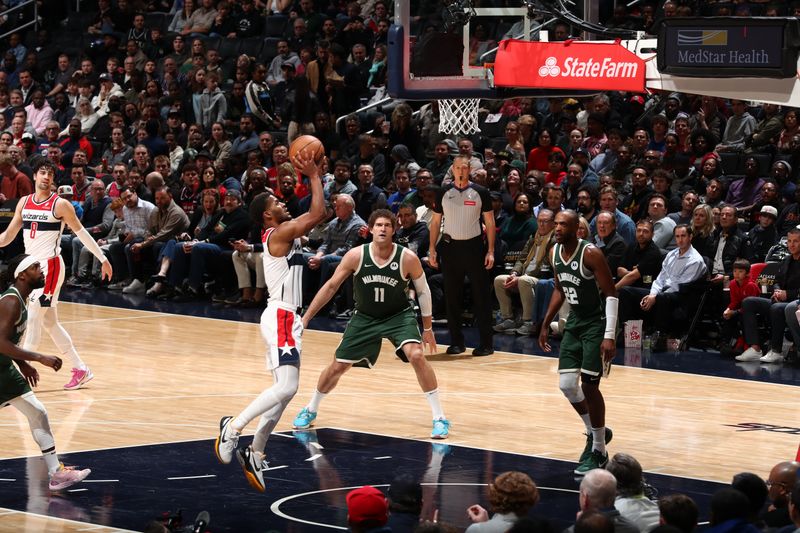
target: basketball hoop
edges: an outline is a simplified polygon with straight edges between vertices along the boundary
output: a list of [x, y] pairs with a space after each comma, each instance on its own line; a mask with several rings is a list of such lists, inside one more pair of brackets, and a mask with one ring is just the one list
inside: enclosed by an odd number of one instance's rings
[[443, 100], [438, 100], [440, 117], [439, 128], [439, 133], [451, 134], [456, 135], [461, 134], [470, 135], [479, 131], [478, 122], [478, 115], [479, 99], [445, 99]]

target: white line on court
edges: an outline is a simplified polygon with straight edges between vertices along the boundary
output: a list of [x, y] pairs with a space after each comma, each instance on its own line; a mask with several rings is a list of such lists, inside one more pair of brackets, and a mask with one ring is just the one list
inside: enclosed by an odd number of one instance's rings
[[304, 460], [307, 462], [314, 461], [322, 457], [322, 454], [318, 454], [315, 454]]
[[372, 459], [377, 460], [381, 460], [390, 459], [393, 457], [391, 456], [381, 456], [379, 457], [375, 457]]
[[217, 476], [215, 475], [212, 474], [208, 475], [189, 476], [175, 477], [168, 477], [167, 480], [185, 480], [192, 479], [213, 478]]
[[268, 471], [281, 469], [288, 468], [288, 465], [280, 465], [278, 466], [270, 467], [262, 469], [262, 471]]
[[66, 491], [72, 493], [76, 492], [80, 492], [87, 491], [90, 489], [84, 488], [79, 488], [77, 489], [69, 489]]
[[0, 478], [0, 482], [15, 482], [16, 480], [17, 479], [11, 478]]

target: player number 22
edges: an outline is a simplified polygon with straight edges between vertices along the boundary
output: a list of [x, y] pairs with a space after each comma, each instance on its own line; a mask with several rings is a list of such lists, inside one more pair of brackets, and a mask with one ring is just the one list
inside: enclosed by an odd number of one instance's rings
[[376, 287], [374, 288], [375, 294], [375, 302], [381, 302], [381, 303], [385, 301], [385, 289], [383, 288]]
[[570, 305], [574, 305], [578, 304], [578, 298], [576, 289], [573, 287], [564, 287], [564, 293], [567, 301]]

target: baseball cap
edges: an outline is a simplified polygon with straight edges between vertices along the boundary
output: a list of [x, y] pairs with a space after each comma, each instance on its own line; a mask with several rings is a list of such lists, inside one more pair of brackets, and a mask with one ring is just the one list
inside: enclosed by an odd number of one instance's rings
[[108, 73], [102, 73], [99, 77], [99, 81], [113, 81], [113, 80], [112, 76]]
[[768, 205], [764, 205], [760, 210], [760, 214], [766, 214], [770, 215], [774, 218], [777, 219], [778, 213], [776, 208], [772, 206]]
[[502, 200], [502, 193], [498, 191], [490, 191], [489, 195], [492, 200]]
[[587, 156], [588, 157], [589, 156], [589, 152], [585, 149], [581, 147], [573, 151], [573, 156], [578, 154], [582, 154]]
[[169, 117], [176, 117], [180, 118], [181, 116], [181, 112], [179, 109], [175, 108], [170, 108], [167, 115]]
[[292, 70], [296, 70], [296, 68], [294, 64], [290, 62], [284, 62], [281, 66], [281, 68], [284, 68]]
[[195, 159], [197, 159], [203, 157], [213, 161], [215, 159], [214, 156], [204, 149], [205, 150], [200, 150], [195, 157]]
[[348, 521], [352, 524], [358, 524], [369, 521], [379, 522], [382, 525], [386, 523], [388, 519], [388, 503], [386, 498], [382, 492], [376, 488], [371, 486], [365, 486], [351, 491], [346, 495], [346, 501], [348, 513]]
[[637, 103], [641, 105], [644, 105], [645, 101], [643, 97], [641, 96], [633, 96], [629, 99], [630, 103]]
[[22, 141], [35, 141], [35, 138], [33, 134], [29, 132], [24, 132], [21, 138]]
[[512, 155], [509, 151], [505, 150], [501, 150], [496, 153], [495, 156], [496, 159], [501, 159], [505, 160], [510, 161], [513, 159]]
[[225, 195], [226, 196], [232, 196], [236, 198], [240, 201], [242, 200], [242, 196], [240, 191], [236, 189], [227, 189]]
[[64, 195], [74, 195], [73, 189], [72, 186], [68, 185], [63, 185], [58, 187], [57, 192], [59, 196]]

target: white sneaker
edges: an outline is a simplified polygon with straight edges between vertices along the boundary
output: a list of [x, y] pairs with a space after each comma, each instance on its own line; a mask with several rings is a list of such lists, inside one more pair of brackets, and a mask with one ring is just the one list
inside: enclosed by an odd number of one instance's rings
[[763, 363], [777, 363], [783, 361], [783, 357], [782, 353], [777, 352], [770, 350], [766, 355], [762, 356], [759, 360]]
[[738, 361], [758, 361], [762, 358], [763, 354], [760, 350], [756, 350], [750, 346], [749, 348], [739, 355], [734, 358]]
[[219, 461], [223, 464], [229, 464], [233, 457], [234, 452], [238, 447], [239, 434], [235, 433], [231, 427], [231, 424], [233, 420], [233, 416], [225, 416], [220, 421], [220, 428], [219, 435], [215, 442], [215, 452]]
[[122, 292], [125, 294], [135, 294], [145, 292], [146, 287], [144, 283], [138, 279], [134, 279], [127, 287], [123, 288]]

